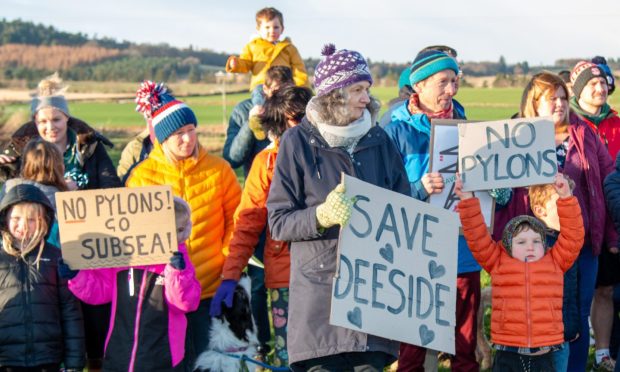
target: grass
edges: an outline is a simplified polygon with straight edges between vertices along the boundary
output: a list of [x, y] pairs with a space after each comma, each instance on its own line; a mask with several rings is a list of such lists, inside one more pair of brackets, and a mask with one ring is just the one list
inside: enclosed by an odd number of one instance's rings
[[[115, 144], [115, 148], [109, 151], [110, 156], [116, 165], [122, 149], [129, 140], [146, 126], [142, 115], [136, 112], [133, 100], [125, 99], [112, 102], [70, 102], [71, 113], [95, 127], [111, 139]], [[211, 95], [189, 96], [182, 98], [196, 113], [199, 123], [199, 137], [201, 142], [212, 153], [220, 155], [223, 147], [228, 116], [237, 103], [249, 97], [248, 92], [226, 95], [226, 108], [222, 107], [222, 95]], [[498, 120], [508, 118], [518, 111], [522, 92], [522, 88], [501, 88], [495, 89], [473, 88], [461, 88], [456, 98], [466, 109], [469, 120]], [[97, 91], [105, 93], [114, 92], [131, 92], [135, 90], [137, 83], [106, 83], [76, 82], [71, 85], [81, 92]], [[387, 108], [387, 104], [396, 94], [396, 87], [374, 87], [371, 93], [383, 103], [383, 111]], [[214, 87], [195, 87], [188, 84], [172, 87], [178, 94], [203, 94]], [[0, 116], [5, 118], [18, 111], [23, 111], [27, 117], [28, 104], [10, 104], [1, 106]], [[489, 335], [490, 309], [486, 310], [485, 334]], [[483, 272], [482, 277], [483, 286], [490, 286], [490, 278]], [[612, 108], [618, 99], [613, 96], [609, 98]], [[450, 370], [440, 365], [438, 370], [443, 371]], [[588, 369], [591, 363], [591, 354]]]

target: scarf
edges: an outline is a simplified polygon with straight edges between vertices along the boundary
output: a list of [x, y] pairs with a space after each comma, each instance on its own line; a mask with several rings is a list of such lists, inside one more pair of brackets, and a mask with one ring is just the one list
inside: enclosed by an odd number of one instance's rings
[[67, 146], [63, 155], [63, 159], [65, 167], [65, 178], [72, 178], [76, 183], [79, 189], [84, 189], [89, 182], [87, 173], [84, 172], [82, 154], [78, 151], [77, 134], [71, 129], [67, 127]]
[[372, 124], [371, 115], [369, 110], [365, 109], [362, 116], [348, 125], [344, 126], [338, 126], [322, 123], [316, 123], [317, 128], [322, 137], [326, 140], [330, 147], [340, 147], [345, 148], [348, 153], [352, 154], [354, 148], [359, 141], [371, 128]]
[[430, 119], [453, 119], [453, 104], [451, 104], [449, 109], [444, 110], [437, 112], [427, 112], [423, 110], [420, 106], [419, 96], [417, 93], [413, 93], [410, 97], [408, 104], [408, 108], [411, 114], [425, 114]]
[[578, 101], [576, 97], [571, 97], [569, 102], [570, 104], [570, 108], [576, 113], [581, 116], [586, 118], [597, 126], [608, 116], [612, 108], [606, 103], [602, 106], [599, 115], [593, 115], [589, 113], [584, 111], [579, 105]]

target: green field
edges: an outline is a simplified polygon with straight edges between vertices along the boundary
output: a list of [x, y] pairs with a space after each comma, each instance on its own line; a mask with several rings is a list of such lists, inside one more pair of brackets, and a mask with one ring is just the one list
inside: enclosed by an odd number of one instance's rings
[[[70, 109], [73, 115], [84, 120], [111, 138], [116, 145], [110, 154], [115, 162], [118, 158], [121, 150], [134, 134], [140, 132], [144, 127], [144, 120], [141, 114], [136, 112], [133, 100], [126, 100], [87, 102], [78, 101], [70, 103]], [[236, 104], [249, 97], [248, 93], [226, 94], [226, 110], [224, 115], [222, 95], [180, 97], [195, 111], [197, 116], [201, 135], [200, 140], [212, 153], [221, 154], [228, 117]], [[499, 88], [495, 89], [477, 88], [460, 88], [457, 98], [466, 109], [468, 120], [496, 120], [510, 117], [517, 112], [522, 92], [522, 88]], [[383, 111], [387, 108], [387, 104], [396, 94], [396, 87], [377, 87], [371, 89], [372, 94], [383, 103]], [[2, 105], [2, 115], [5, 119], [17, 111], [21, 111], [25, 118], [28, 114], [29, 105], [25, 103], [19, 104]], [[614, 106], [614, 95], [609, 102]]]

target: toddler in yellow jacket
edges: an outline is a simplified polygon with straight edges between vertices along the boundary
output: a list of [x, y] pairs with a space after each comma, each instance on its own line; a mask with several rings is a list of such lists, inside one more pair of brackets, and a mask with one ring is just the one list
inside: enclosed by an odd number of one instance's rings
[[244, 73], [251, 72], [252, 76], [250, 86], [250, 92], [259, 85], [264, 83], [266, 71], [272, 66], [286, 66], [291, 68], [296, 86], [307, 86], [308, 82], [306, 68], [298, 51], [289, 38], [279, 41], [280, 37], [284, 29], [282, 13], [274, 8], [269, 7], [258, 10], [256, 17], [257, 29], [259, 36], [250, 41], [244, 48], [240, 56], [230, 56], [226, 64], [226, 72]]

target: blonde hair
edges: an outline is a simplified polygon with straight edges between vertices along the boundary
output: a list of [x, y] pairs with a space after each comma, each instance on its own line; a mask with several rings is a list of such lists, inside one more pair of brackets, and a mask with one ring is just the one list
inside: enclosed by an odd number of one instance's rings
[[[8, 254], [15, 257], [20, 257], [23, 259], [31, 252], [38, 248], [35, 263], [37, 267], [45, 245], [45, 237], [49, 229], [48, 222], [46, 218], [46, 208], [42, 204], [30, 202], [21, 202], [13, 205], [8, 209], [5, 220], [6, 225], [2, 230], [2, 238], [3, 250]], [[19, 205], [23, 206], [26, 210], [27, 217], [35, 217], [36, 221], [36, 226], [29, 239], [17, 240], [9, 231], [10, 216], [14, 207]]]
[[[537, 117], [540, 116], [538, 112], [539, 103], [541, 99], [545, 99], [551, 97], [559, 88], [563, 89], [566, 95], [566, 100], [569, 97], [566, 85], [560, 76], [547, 71], [543, 71], [533, 76], [526, 86], [522, 95], [520, 110], [520, 117], [527, 118]], [[561, 124], [569, 124], [569, 110], [566, 110], [565, 116]]]
[[[551, 198], [557, 192], [552, 184], [544, 184], [540, 185], [529, 186], [528, 190], [530, 209], [535, 213], [536, 207], [539, 207], [543, 209], [546, 209], [545, 205]], [[567, 179], [570, 190], [573, 190], [575, 187], [575, 182], [570, 178], [566, 175], [563, 176]]]
[[64, 163], [62, 155], [56, 146], [39, 138], [30, 141], [26, 146], [23, 153], [20, 175], [22, 178], [40, 183], [46, 185], [54, 186], [60, 191], [67, 191], [68, 189], [64, 177]]

